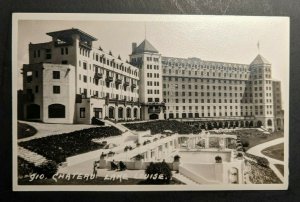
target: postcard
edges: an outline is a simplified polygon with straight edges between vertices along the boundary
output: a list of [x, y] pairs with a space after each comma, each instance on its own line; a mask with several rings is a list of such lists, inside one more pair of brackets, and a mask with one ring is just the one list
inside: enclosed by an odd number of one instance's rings
[[82, 14], [14, 13], [12, 38], [13, 106], [13, 190], [18, 191], [121, 191], [214, 190], [283, 190], [288, 188], [289, 90], [289, 17], [170, 15], [108, 14]]

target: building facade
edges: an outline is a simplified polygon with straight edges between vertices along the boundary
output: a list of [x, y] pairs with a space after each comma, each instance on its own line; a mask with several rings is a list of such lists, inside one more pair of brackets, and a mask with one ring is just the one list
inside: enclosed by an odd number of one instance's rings
[[112, 52], [106, 53], [100, 48], [93, 48], [93, 42], [97, 39], [80, 30], [72, 29], [46, 33], [53, 38], [49, 43], [29, 44], [29, 64], [23, 66], [23, 89], [26, 97], [24, 105], [25, 118], [28, 119], [54, 123], [91, 123], [92, 117], [101, 119], [106, 118], [117, 120], [129, 120], [140, 119], [139, 86], [138, 87], [139, 73], [139, 69], [118, 57], [113, 56]]
[[197, 58], [178, 58], [162, 56], [156, 48], [146, 39], [139, 45], [132, 43], [132, 52], [129, 57], [130, 61], [124, 61], [119, 57], [115, 57], [111, 52], [107, 53], [100, 48], [96, 48], [92, 46], [96, 38], [78, 29], [72, 29], [46, 33], [53, 38], [51, 42], [29, 45], [29, 64], [23, 66], [23, 76], [24, 80], [23, 89], [26, 96], [24, 110], [26, 119], [35, 119], [47, 122], [76, 123], [90, 123], [93, 117], [101, 119], [108, 118], [117, 121], [121, 120], [178, 119], [203, 128], [238, 127], [263, 127], [270, 130], [283, 128], [283, 112], [281, 102], [281, 95], [280, 82], [272, 80], [271, 73], [271, 65], [263, 56], [259, 55], [249, 64], [242, 64], [208, 61]]

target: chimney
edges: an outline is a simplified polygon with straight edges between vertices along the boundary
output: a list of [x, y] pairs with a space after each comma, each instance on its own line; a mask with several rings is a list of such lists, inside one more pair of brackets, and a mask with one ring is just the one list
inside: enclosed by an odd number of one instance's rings
[[133, 54], [137, 46], [137, 43], [133, 42], [135, 43], [132, 43], [132, 52]]

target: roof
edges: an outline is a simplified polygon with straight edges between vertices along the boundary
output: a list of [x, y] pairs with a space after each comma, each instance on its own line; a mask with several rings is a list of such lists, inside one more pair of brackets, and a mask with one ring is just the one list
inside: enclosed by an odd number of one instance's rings
[[252, 61], [251, 65], [267, 64], [269, 64], [271, 63], [264, 58], [264, 57], [259, 54], [258, 54], [254, 60]]
[[69, 39], [73, 34], [77, 34], [79, 35], [81, 40], [86, 41], [95, 41], [98, 39], [86, 33], [81, 30], [76, 28], [71, 28], [73, 29], [70, 29], [58, 31], [46, 33], [48, 35], [52, 37], [55, 37], [61, 40]]
[[158, 50], [155, 48], [154, 47], [149, 41], [145, 39], [140, 45], [133, 50], [133, 53], [142, 53], [147, 52], [158, 53]]

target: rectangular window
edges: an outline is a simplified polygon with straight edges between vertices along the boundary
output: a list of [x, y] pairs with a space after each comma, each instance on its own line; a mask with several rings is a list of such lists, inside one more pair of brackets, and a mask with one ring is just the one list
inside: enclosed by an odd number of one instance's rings
[[54, 71], [52, 72], [53, 74], [53, 79], [60, 79], [60, 71]]
[[60, 94], [60, 86], [53, 86], [53, 93], [56, 94]]
[[83, 62], [83, 69], [87, 69], [87, 63], [85, 62]]
[[35, 86], [35, 92], [38, 93], [39, 91], [39, 90], [38, 86]]
[[80, 108], [80, 118], [85, 118], [85, 108]]

